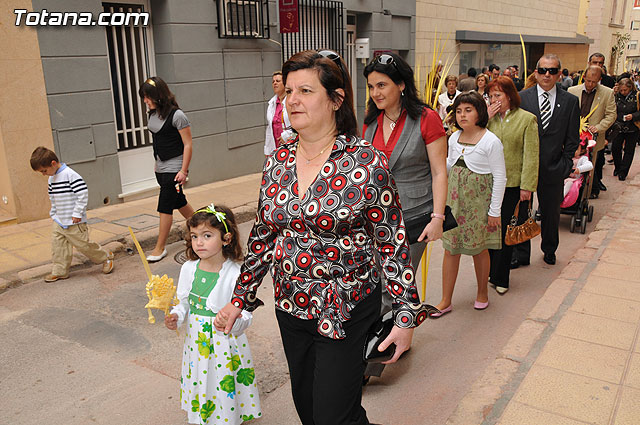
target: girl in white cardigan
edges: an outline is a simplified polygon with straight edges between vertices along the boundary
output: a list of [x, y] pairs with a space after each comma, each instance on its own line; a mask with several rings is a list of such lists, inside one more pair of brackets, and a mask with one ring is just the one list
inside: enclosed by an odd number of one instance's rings
[[487, 107], [483, 97], [474, 91], [460, 94], [453, 103], [454, 114], [452, 124], [460, 130], [450, 136], [447, 162], [448, 176], [448, 197], [447, 202], [458, 222], [458, 227], [443, 234], [443, 244], [445, 251], [443, 262], [443, 294], [440, 302], [436, 307], [441, 311], [430, 316], [436, 318], [452, 311], [451, 301], [457, 277], [461, 253], [473, 256], [478, 287], [474, 308], [482, 310], [488, 307], [488, 280], [490, 268], [488, 249], [501, 249], [500, 211], [506, 184], [506, 172], [502, 144], [495, 134], [486, 129], [488, 118]]
[[238, 424], [261, 416], [260, 406], [253, 363], [248, 341], [243, 332], [251, 324], [252, 314], [244, 311], [235, 323], [229, 335], [215, 330], [217, 314], [220, 309], [230, 302], [236, 281], [239, 275], [242, 256], [238, 230], [233, 214], [227, 207], [211, 205], [198, 210], [187, 222], [189, 234], [186, 253], [190, 260], [182, 266], [177, 291], [178, 303], [165, 318], [165, 326], [172, 331], [187, 320], [186, 333], [183, 354], [180, 399], [182, 409], [188, 413], [188, 422], [192, 424]]

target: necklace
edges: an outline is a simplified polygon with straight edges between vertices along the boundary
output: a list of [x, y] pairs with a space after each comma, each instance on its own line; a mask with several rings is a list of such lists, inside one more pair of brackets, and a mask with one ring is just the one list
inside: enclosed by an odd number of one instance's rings
[[391, 122], [389, 125], [392, 131], [393, 130], [394, 130], [396, 126], [396, 124], [399, 119], [402, 112], [402, 108], [400, 112], [400, 113], [396, 119], [394, 120], [388, 115], [387, 114], [385, 109], [384, 113], [385, 117], [389, 119]]
[[334, 142], [333, 140], [328, 144], [316, 155], [310, 158], [309, 158], [302, 152], [307, 150], [304, 147], [301, 143], [299, 144], [300, 148], [300, 152], [305, 160], [306, 160], [306, 164], [310, 164], [310, 162], [314, 160], [323, 154], [328, 148], [333, 146]]
[[[463, 145], [462, 152], [463, 155], [467, 149], [467, 147], [473, 147], [475, 151], [475, 148], [479, 140], [484, 134], [485, 133], [481, 131], [477, 133], [479, 134], [474, 135], [469, 142], [462, 142], [461, 137], [457, 140]], [[469, 146], [463, 146], [465, 145], [471, 145]]]

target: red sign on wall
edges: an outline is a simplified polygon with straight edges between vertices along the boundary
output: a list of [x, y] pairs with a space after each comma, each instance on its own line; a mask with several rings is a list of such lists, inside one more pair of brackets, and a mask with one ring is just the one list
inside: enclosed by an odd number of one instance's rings
[[299, 32], [298, 9], [298, 0], [278, 0], [279, 15], [280, 27], [280, 33], [295, 33]]
[[634, 0], [634, 9], [640, 9], [640, 0]]

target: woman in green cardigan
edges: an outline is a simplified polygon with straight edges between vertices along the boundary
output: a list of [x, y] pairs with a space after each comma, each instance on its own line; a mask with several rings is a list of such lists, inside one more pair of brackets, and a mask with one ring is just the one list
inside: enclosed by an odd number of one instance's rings
[[507, 183], [501, 209], [502, 245], [501, 250], [490, 250], [491, 269], [490, 274], [490, 281], [495, 287], [498, 294], [502, 295], [508, 291], [513, 246], [505, 245], [504, 240], [507, 227], [512, 217], [518, 202], [523, 201], [520, 209], [527, 208], [532, 200], [532, 192], [536, 191], [538, 178], [539, 148], [539, 142], [537, 120], [536, 116], [520, 108], [520, 98], [516, 88], [511, 78], [501, 76], [491, 81], [488, 86], [489, 96], [491, 104], [488, 109], [490, 118], [487, 128], [499, 138], [503, 145], [507, 179]]

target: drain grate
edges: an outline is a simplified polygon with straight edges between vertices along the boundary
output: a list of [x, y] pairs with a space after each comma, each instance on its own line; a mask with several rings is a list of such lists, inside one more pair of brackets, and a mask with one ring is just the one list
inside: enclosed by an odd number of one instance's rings
[[179, 264], [183, 264], [187, 261], [188, 261], [185, 250], [181, 250], [181, 251], [176, 254], [175, 253], [174, 260]]

